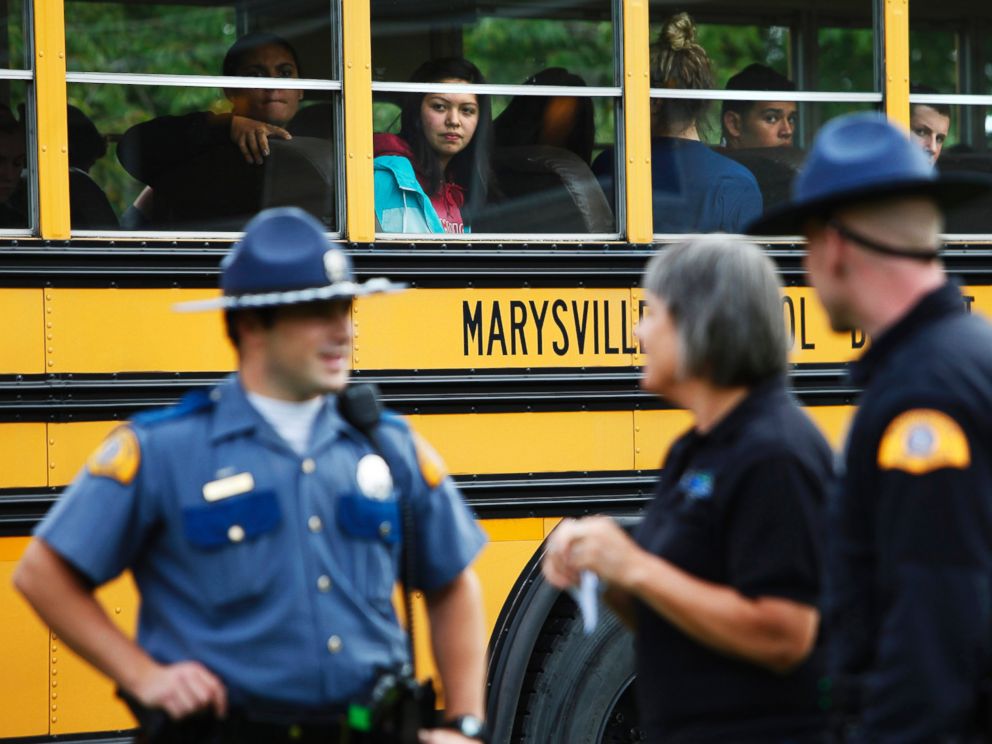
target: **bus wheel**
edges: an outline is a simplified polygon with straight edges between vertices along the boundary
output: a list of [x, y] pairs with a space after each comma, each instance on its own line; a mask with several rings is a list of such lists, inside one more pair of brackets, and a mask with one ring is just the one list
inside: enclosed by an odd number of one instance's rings
[[600, 621], [594, 632], [586, 637], [575, 604], [564, 595], [555, 605], [530, 664], [514, 741], [529, 744], [611, 744], [642, 741], [633, 690], [634, 672], [633, 639], [613, 613], [602, 606]]

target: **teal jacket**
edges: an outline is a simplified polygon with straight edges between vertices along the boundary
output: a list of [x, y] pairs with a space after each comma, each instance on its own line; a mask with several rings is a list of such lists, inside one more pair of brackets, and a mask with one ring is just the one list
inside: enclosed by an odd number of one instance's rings
[[410, 159], [397, 155], [382, 155], [374, 159], [374, 186], [375, 212], [381, 231], [393, 233], [443, 233], [444, 229], [434, 206], [418, 182]]

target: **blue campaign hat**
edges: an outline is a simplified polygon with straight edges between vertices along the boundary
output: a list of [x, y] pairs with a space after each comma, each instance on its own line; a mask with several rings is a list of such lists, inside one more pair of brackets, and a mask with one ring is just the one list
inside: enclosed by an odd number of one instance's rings
[[293, 207], [264, 210], [246, 224], [244, 236], [221, 262], [221, 298], [177, 304], [176, 310], [191, 312], [212, 309], [230, 310], [273, 306], [361, 296], [404, 289], [405, 285], [391, 282], [384, 278], [374, 278], [362, 283], [355, 282], [350, 258], [339, 247], [332, 245], [325, 235], [321, 223], [303, 210]]
[[892, 124], [881, 114], [859, 113], [839, 117], [828, 122], [818, 133], [806, 162], [793, 182], [791, 200], [787, 203], [770, 209], [745, 230], [750, 235], [800, 234], [807, 218], [827, 215], [837, 207], [901, 196], [924, 196], [932, 199], [943, 209], [992, 191], [992, 181], [977, 175], [939, 175], [921, 148], [910, 140], [906, 133]]

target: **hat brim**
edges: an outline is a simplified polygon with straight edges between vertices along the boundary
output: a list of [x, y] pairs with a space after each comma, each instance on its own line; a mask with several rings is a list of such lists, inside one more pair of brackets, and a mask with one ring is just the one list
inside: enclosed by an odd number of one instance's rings
[[948, 174], [933, 180], [920, 180], [896, 181], [880, 186], [876, 184], [869, 187], [851, 190], [803, 202], [793, 202], [770, 209], [761, 217], [748, 226], [745, 233], [752, 236], [802, 235], [805, 222], [810, 218], [827, 215], [838, 208], [856, 203], [869, 203], [895, 197], [923, 196], [933, 199], [942, 210], [961, 204], [992, 192], [992, 179], [980, 175]]
[[197, 312], [220, 309], [225, 310], [235, 310], [297, 304], [338, 299], [348, 299], [375, 294], [400, 292], [407, 288], [406, 284], [392, 282], [385, 278], [379, 277], [360, 283], [350, 281], [338, 282], [326, 286], [287, 291], [231, 296], [223, 296], [206, 300], [185, 302], [176, 304], [173, 309], [179, 312]]

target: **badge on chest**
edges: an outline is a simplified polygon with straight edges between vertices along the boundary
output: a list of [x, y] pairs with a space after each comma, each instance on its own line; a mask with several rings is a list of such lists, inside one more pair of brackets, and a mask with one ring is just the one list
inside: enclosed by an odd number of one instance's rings
[[337, 501], [337, 516], [342, 529], [350, 536], [367, 540], [376, 540], [391, 544], [398, 542], [400, 535], [399, 507], [394, 491], [393, 478], [387, 463], [380, 455], [369, 454], [362, 457], [357, 464], [355, 477], [358, 493], [353, 495], [344, 495]]

